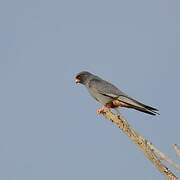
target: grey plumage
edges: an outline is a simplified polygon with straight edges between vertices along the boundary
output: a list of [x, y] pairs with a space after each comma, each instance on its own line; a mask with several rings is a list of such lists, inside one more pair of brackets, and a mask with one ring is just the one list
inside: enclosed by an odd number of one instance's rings
[[132, 108], [142, 112], [147, 113], [152, 115], [156, 115], [158, 110], [157, 109], [150, 106], [148, 106], [130, 97], [126, 94], [120, 90], [115, 86], [109, 82], [104, 80], [101, 78], [86, 71], [85, 71], [78, 73], [76, 76], [76, 82], [83, 84], [87, 89], [93, 98], [94, 98], [98, 101], [105, 106], [112, 105], [114, 106], [110, 107], [111, 108], [116, 108], [114, 104], [115, 101], [117, 105], [117, 107], [121, 107]]

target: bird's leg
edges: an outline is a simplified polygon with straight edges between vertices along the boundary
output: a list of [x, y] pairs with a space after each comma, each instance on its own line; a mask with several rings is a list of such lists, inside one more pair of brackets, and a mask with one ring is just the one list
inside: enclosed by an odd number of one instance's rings
[[96, 113], [97, 111], [97, 114], [100, 114], [106, 110], [109, 109], [108, 107], [104, 106], [102, 107], [98, 109], [97, 109]]

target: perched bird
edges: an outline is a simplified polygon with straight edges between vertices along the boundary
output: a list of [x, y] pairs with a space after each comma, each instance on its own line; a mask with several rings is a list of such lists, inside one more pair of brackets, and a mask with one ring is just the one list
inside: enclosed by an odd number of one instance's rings
[[93, 98], [94, 98], [104, 106], [96, 111], [98, 112], [96, 113], [101, 113], [106, 108], [114, 108], [116, 109], [120, 107], [131, 108], [149, 114], [154, 115], [158, 114], [157, 109], [150, 106], [148, 106], [130, 97], [126, 94], [120, 90], [115, 86], [109, 82], [104, 80], [96, 75], [86, 71], [82, 71], [76, 75], [75, 80], [76, 83], [80, 83], [84, 85], [87, 89]]

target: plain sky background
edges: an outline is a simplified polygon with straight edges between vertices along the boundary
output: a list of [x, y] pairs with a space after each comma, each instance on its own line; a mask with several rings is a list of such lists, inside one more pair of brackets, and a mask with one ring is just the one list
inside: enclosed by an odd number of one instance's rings
[[[96, 109], [101, 106], [89, 96], [85, 88], [74, 83], [74, 75], [82, 70], [88, 70], [99, 75], [104, 78], [111, 81], [121, 89], [131, 96], [147, 104], [158, 108], [161, 115], [155, 117], [131, 110], [122, 110], [123, 115], [128, 119], [131, 125], [164, 152], [178, 162], [180, 161], [171, 147], [173, 143], [180, 144], [180, 82], [180, 2], [176, 0], [152, 0], [90, 1], [33, 0], [29, 1], [23, 0], [1, 0], [0, 5], [0, 122], [0, 180], [50, 180], [75, 180], [144, 179], [149, 180], [156, 179], [161, 180], [165, 179], [126, 136], [116, 127], [102, 117], [96, 115]], [[171, 168], [176, 175], [180, 177], [180, 173]]]

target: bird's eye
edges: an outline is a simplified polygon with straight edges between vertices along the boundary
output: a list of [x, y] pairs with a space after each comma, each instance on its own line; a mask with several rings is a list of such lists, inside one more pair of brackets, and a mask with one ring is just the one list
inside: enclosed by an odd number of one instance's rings
[[75, 77], [75, 81], [77, 84], [80, 83], [80, 75], [79, 75]]
[[75, 77], [77, 78], [75, 79], [80, 79], [80, 75], [79, 75]]

